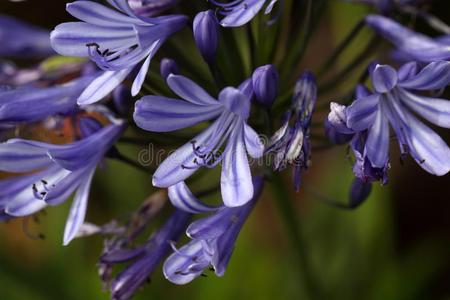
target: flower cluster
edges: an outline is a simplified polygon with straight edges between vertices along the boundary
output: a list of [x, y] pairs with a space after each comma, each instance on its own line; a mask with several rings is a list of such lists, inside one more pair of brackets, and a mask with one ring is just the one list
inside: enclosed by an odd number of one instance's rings
[[[210, 269], [218, 276], [224, 275], [240, 231], [260, 198], [265, 183], [290, 166], [293, 170], [293, 187], [297, 192], [303, 185], [304, 172], [311, 167], [313, 151], [331, 146], [328, 140], [337, 145], [348, 144], [352, 152], [355, 179], [350, 189], [350, 208], [355, 208], [369, 196], [373, 182], [387, 183], [391, 161], [390, 146], [393, 139], [398, 143], [402, 162], [410, 155], [421, 168], [433, 175], [441, 176], [450, 172], [450, 149], [445, 142], [426, 122], [444, 128], [450, 128], [450, 102], [445, 97], [445, 89], [450, 83], [450, 39], [447, 35], [436, 38], [428, 37], [398, 22], [396, 16], [420, 9], [422, 1], [352, 1], [375, 5], [384, 15], [367, 15], [363, 24], [394, 46], [384, 59], [370, 64], [360, 82], [355, 83], [354, 100], [341, 103], [332, 102], [325, 118], [325, 140], [314, 131], [329, 104], [320, 105], [321, 77], [300, 68], [309, 62], [302, 59], [309, 42], [309, 23], [321, 7], [311, 1], [305, 17], [299, 13], [299, 3], [272, 0], [194, 1], [206, 9], [193, 16], [184, 13], [184, 2], [176, 0], [106, 0], [108, 2], [84, 0], [67, 4], [67, 12], [79, 21], [60, 24], [51, 33], [5, 16], [0, 17], [0, 56], [0, 170], [6, 174], [0, 181], [0, 221], [29, 216], [50, 206], [60, 205], [74, 195], [63, 238], [64, 245], [68, 245], [74, 238], [96, 233], [107, 236], [99, 265], [101, 277], [112, 298], [118, 300], [130, 299], [162, 262], [164, 276], [174, 284], [187, 284]], [[106, 160], [117, 160], [152, 174], [152, 185], [158, 189], [122, 227], [116, 221], [101, 227], [85, 222], [91, 185], [97, 169], [108, 172]], [[138, 147], [153, 146], [166, 151], [154, 165], [148, 166], [123, 154], [119, 142], [129, 142]], [[144, 242], [137, 239], [160, 217], [166, 198], [170, 204], [172, 213]], [[293, 8], [292, 15], [303, 20], [300, 28], [293, 23], [281, 34], [286, 24], [274, 29], [274, 23], [282, 21], [283, 11]], [[39, 64], [25, 69], [6, 59], [43, 59]], [[423, 11], [422, 15], [433, 28], [445, 29], [445, 24]], [[277, 42], [288, 41], [282, 52], [277, 53]], [[341, 47], [326, 66], [331, 66], [342, 51]], [[190, 239], [182, 246], [178, 246], [184, 233]], [[116, 265], [126, 266], [119, 272], [114, 272]], [[300, 36], [293, 41], [288, 38], [291, 33]], [[334, 99], [343, 99], [336, 88]], [[159, 57], [158, 52], [170, 55], [174, 58]], [[246, 27], [246, 32], [234, 27]], [[213, 204], [211, 198], [221, 199]]]

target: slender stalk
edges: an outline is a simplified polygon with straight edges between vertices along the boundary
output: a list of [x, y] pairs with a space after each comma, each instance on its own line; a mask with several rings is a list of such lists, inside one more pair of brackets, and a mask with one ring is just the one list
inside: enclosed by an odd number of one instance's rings
[[356, 36], [358, 36], [359, 32], [363, 29], [365, 24], [363, 20], [360, 20], [356, 25], [346, 37], [338, 46], [325, 62], [320, 69], [320, 70], [317, 75], [318, 78], [322, 77], [337, 60], [344, 51], [351, 43]]
[[118, 151], [114, 154], [113, 158], [118, 160], [119, 161], [120, 161], [134, 167], [139, 170], [145, 172], [147, 175], [151, 170], [150, 170], [138, 162], [135, 161], [123, 155]]
[[309, 299], [322, 300], [321, 293], [314, 275], [313, 274], [310, 261], [309, 252], [301, 227], [301, 225], [296, 210], [291, 201], [292, 200], [287, 191], [280, 175], [275, 175], [273, 178], [272, 184], [274, 195], [277, 201], [278, 210], [287, 232], [289, 236], [292, 247], [297, 256], [299, 276], [303, 284]]

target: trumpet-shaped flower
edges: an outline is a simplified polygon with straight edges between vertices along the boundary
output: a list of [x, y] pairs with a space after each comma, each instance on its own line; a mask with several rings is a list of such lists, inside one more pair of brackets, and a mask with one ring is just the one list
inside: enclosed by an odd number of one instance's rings
[[160, 187], [169, 187], [183, 181], [191, 175], [201, 167], [212, 168], [222, 163], [221, 187], [223, 200], [227, 206], [240, 206], [249, 201], [253, 196], [253, 187], [251, 179], [251, 173], [247, 153], [254, 158], [262, 157], [263, 151], [263, 146], [256, 132], [246, 123], [250, 110], [250, 99], [236, 88], [228, 87], [221, 91], [218, 100], [212, 97], [199, 86], [185, 77], [172, 74], [168, 76], [167, 82], [173, 91], [184, 100], [171, 99], [158, 96], [145, 96], [136, 103], [134, 118], [137, 125], [145, 130], [157, 132], [167, 132], [188, 127], [209, 120], [215, 120], [207, 129], [169, 156], [158, 168], [153, 176], [153, 185]]
[[67, 56], [88, 57], [96, 63], [104, 72], [89, 85], [77, 100], [80, 105], [86, 105], [98, 101], [108, 94], [116, 87], [137, 67], [141, 64], [132, 86], [132, 96], [137, 95], [145, 79], [151, 60], [161, 46], [169, 36], [182, 29], [186, 25], [187, 17], [179, 15], [173, 15], [150, 18], [137, 15], [130, 7], [127, 0], [107, 0], [116, 9], [112, 9], [92, 1], [77, 1], [67, 5], [67, 11], [75, 17], [83, 21], [66, 23], [57, 26], [51, 34], [52, 47], [59, 53]]

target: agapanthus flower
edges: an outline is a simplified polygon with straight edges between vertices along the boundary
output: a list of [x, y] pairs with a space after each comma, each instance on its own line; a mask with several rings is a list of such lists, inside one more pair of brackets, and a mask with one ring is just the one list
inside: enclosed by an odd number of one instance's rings
[[33, 214], [49, 205], [57, 205], [62, 203], [75, 191], [75, 195], [67, 222], [64, 237], [64, 244], [67, 245], [76, 235], [85, 218], [90, 187], [94, 171], [112, 145], [120, 136], [124, 129], [124, 121], [111, 119], [112, 124], [102, 127], [99, 122], [88, 117], [79, 119], [79, 129], [81, 133], [81, 139], [68, 144], [60, 145], [21, 139], [12, 139], [0, 145], [0, 170], [19, 174], [0, 181], [0, 210], [3, 214], [13, 217], [21, 217]]
[[144, 244], [135, 248], [122, 248], [119, 240], [106, 245], [106, 250], [100, 259], [101, 265], [112, 265], [124, 263], [130, 263], [130, 265], [120, 272], [112, 281], [110, 285], [111, 295], [111, 299], [116, 300], [124, 300], [131, 299], [138, 288], [147, 281], [158, 265], [171, 251], [171, 243], [177, 240], [182, 235], [188, 224], [191, 214], [177, 209], [160, 228], [156, 230]]
[[411, 60], [415, 60], [423, 62], [431, 62], [450, 59], [450, 46], [445, 43], [409, 29], [389, 18], [378, 15], [370, 15], [366, 17], [366, 24], [372, 28], [384, 38], [391, 42], [402, 54]]
[[150, 18], [137, 15], [130, 7], [126, 0], [109, 0], [109, 2], [116, 10], [107, 7], [92, 1], [77, 1], [67, 5], [67, 11], [75, 17], [84, 22], [78, 22], [64, 23], [56, 27], [51, 34], [52, 47], [59, 53], [67, 56], [88, 57], [96, 63], [104, 72], [90, 84], [78, 99], [79, 105], [86, 105], [98, 101], [108, 94], [124, 80], [135, 68], [140, 68], [131, 89], [133, 97], [138, 94], [146, 77], [151, 59], [169, 36], [182, 29], [186, 25], [187, 17], [180, 15], [173, 15]]
[[380, 180], [386, 182], [385, 173], [389, 163], [390, 125], [394, 131], [398, 140], [402, 156], [410, 154], [419, 165], [429, 173], [440, 176], [444, 175], [450, 171], [450, 149], [442, 139], [436, 133], [416, 117], [419, 116], [431, 123], [444, 128], [450, 128], [450, 101], [421, 95], [417, 92], [437, 90], [446, 87], [450, 81], [450, 62], [441, 61], [430, 63], [420, 71], [416, 62], [403, 65], [398, 71], [387, 65], [377, 65], [372, 72], [372, 81], [374, 92], [356, 99], [350, 106], [345, 109], [346, 126], [357, 134], [351, 145], [357, 159], [354, 170], [356, 176], [366, 181]]
[[204, 58], [210, 65], [215, 61], [217, 49], [219, 45], [220, 36], [219, 25], [217, 17], [213, 10], [206, 10], [198, 13], [194, 19], [193, 25], [193, 29], [194, 37], [197, 47]]
[[49, 39], [50, 33], [46, 30], [15, 19], [4, 15], [0, 15], [0, 44], [2, 45], [0, 48], [0, 57], [34, 58], [42, 58], [54, 54], [54, 51], [51, 46]]
[[301, 183], [301, 172], [309, 167], [310, 155], [311, 150], [310, 143], [310, 127], [312, 116], [314, 110], [317, 97], [317, 88], [314, 76], [311, 72], [305, 72], [297, 82], [294, 92], [291, 109], [284, 115], [281, 128], [272, 136], [266, 149], [266, 153], [274, 154], [274, 169], [278, 171], [285, 169], [288, 165], [292, 165], [294, 168], [293, 182], [296, 190], [299, 190]]
[[212, 168], [222, 163], [221, 186], [223, 202], [228, 206], [241, 206], [252, 199], [254, 192], [247, 152], [251, 157], [258, 158], [262, 156], [264, 147], [257, 134], [246, 122], [250, 111], [250, 99], [238, 89], [231, 87], [227, 87], [221, 91], [217, 101], [199, 86], [181, 75], [168, 75], [167, 82], [173, 92], [184, 100], [172, 99], [159, 96], [146, 96], [136, 102], [134, 117], [136, 124], [143, 129], [155, 132], [168, 132], [192, 126], [199, 123], [210, 120], [215, 120], [209, 127], [189, 142], [177, 150], [161, 163], [153, 176], [153, 184], [158, 187], [169, 187], [183, 181], [202, 167]]
[[223, 276], [225, 272], [233, 251], [235, 243], [242, 228], [249, 215], [256, 203], [263, 188], [263, 177], [258, 176], [253, 179], [253, 183], [255, 188], [255, 193], [252, 200], [239, 207], [223, 207], [219, 209], [211, 216], [197, 220], [190, 224], [187, 230], [187, 234], [192, 240], [187, 244], [179, 249], [174, 249], [174, 253], [165, 261], [163, 268], [164, 275], [170, 281], [179, 285], [188, 283], [197, 277], [203, 274], [204, 270], [211, 266], [214, 270], [217, 276]]
[[274, 6], [279, 0], [271, 0], [270, 2], [267, 0], [234, 0], [228, 3], [224, 3], [220, 1], [214, 0], [209, 1], [222, 9], [218, 12], [225, 17], [221, 20], [220, 24], [225, 27], [238, 27], [244, 25], [253, 19], [263, 7], [265, 3], [269, 2], [265, 9], [265, 14], [270, 14]]
[[130, 6], [137, 15], [144, 16], [155, 16], [166, 10], [171, 8], [177, 5], [181, 0], [127, 0]]

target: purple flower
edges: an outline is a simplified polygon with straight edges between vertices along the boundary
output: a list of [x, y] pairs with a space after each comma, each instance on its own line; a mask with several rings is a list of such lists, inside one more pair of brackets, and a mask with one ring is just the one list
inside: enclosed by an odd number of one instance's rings
[[90, 84], [78, 99], [79, 105], [86, 105], [100, 100], [118, 86], [143, 60], [132, 87], [132, 96], [138, 95], [149, 68], [150, 61], [167, 38], [184, 27], [187, 20], [186, 16], [175, 15], [152, 18], [143, 17], [136, 15], [125, 0], [109, 0], [109, 3], [118, 10], [114, 10], [92, 1], [77, 1], [67, 5], [67, 11], [84, 22], [65, 23], [57, 26], [51, 34], [52, 47], [61, 55], [81, 57], [90, 57], [104, 72]]
[[210, 2], [217, 6], [221, 8], [220, 12], [224, 17], [220, 23], [224, 27], [238, 27], [244, 25], [253, 19], [258, 13], [262, 8], [266, 2], [270, 3], [267, 5], [264, 13], [268, 14], [272, 11], [273, 7], [278, 0], [271, 0], [270, 2], [267, 0], [234, 0], [228, 3], [224, 3], [216, 0], [210, 0]]
[[409, 63], [404, 65], [397, 71], [386, 65], [377, 65], [372, 73], [372, 82], [375, 92], [357, 99], [346, 109], [347, 127], [358, 134], [358, 141], [354, 140], [352, 147], [358, 153], [357, 158], [359, 167], [367, 178], [373, 177], [382, 179], [389, 162], [390, 124], [396, 135], [399, 143], [402, 156], [410, 154], [423, 169], [432, 174], [440, 176], [450, 172], [450, 149], [442, 139], [432, 130], [416, 117], [419, 116], [440, 127], [450, 128], [450, 101], [421, 95], [418, 91], [428, 91], [441, 89], [450, 83], [450, 62], [441, 61], [430, 63], [419, 71], [416, 63]]
[[311, 118], [314, 111], [317, 95], [317, 89], [315, 79], [313, 74], [309, 72], [305, 72], [297, 82], [293, 95], [291, 110], [284, 115], [281, 128], [272, 136], [266, 149], [266, 153], [272, 153], [275, 155], [274, 160], [274, 169], [280, 171], [284, 169], [289, 165], [294, 166], [294, 173], [293, 180], [295, 188], [298, 192], [301, 182], [301, 171], [307, 169], [309, 166], [311, 148], [309, 139]]
[[197, 14], [194, 20], [193, 27], [194, 36], [196, 43], [198, 49], [207, 62], [211, 64], [215, 61], [217, 49], [219, 44], [220, 33], [219, 28], [219, 24], [216, 16], [214, 10], [208, 10]]
[[[228, 87], [221, 91], [217, 100], [212, 97], [194, 82], [182, 76], [174, 75], [169, 75], [167, 82], [173, 92], [185, 100], [180, 100], [157, 96], [145, 96], [136, 103], [134, 118], [137, 125], [143, 129], [155, 132], [168, 132], [191, 126], [209, 120], [216, 119], [207, 129], [170, 155], [158, 168], [153, 176], [153, 184], [158, 187], [169, 187], [185, 180], [201, 167], [213, 168], [222, 162], [221, 186], [223, 202], [228, 206], [240, 206], [249, 201], [253, 196], [253, 187], [247, 153], [254, 158], [258, 158], [262, 156], [264, 148], [256, 132], [246, 123], [250, 110], [250, 99], [236, 88]], [[224, 147], [223, 153], [220, 151]]]
[[193, 222], [187, 229], [187, 234], [192, 240], [187, 244], [174, 252], [165, 262], [163, 267], [163, 271], [166, 278], [173, 283], [181, 285], [188, 283], [202, 274], [205, 269], [212, 266], [217, 276], [223, 276], [225, 272], [233, 251], [235, 243], [241, 229], [257, 201], [262, 190], [263, 186], [263, 177], [255, 177], [253, 181], [255, 188], [255, 194], [252, 200], [244, 205], [239, 207], [222, 207], [214, 214], [208, 217]]
[[157, 16], [162, 12], [175, 6], [181, 1], [179, 0], [127, 0], [130, 6], [137, 15], [146, 16]]
[[114, 278], [110, 286], [112, 300], [124, 300], [131, 299], [138, 288], [145, 283], [161, 261], [170, 253], [171, 247], [170, 243], [179, 239], [186, 228], [191, 215], [183, 211], [176, 210], [164, 224], [164, 225], [153, 234], [144, 245], [138, 247], [133, 249], [125, 249], [121, 247], [120, 243], [113, 243], [107, 247], [105, 252], [100, 259], [102, 265], [111, 266], [116, 264], [129, 262], [130, 264]]
[[46, 57], [55, 53], [51, 47], [49, 39], [50, 33], [44, 29], [36, 27], [15, 19], [4, 15], [0, 15], [0, 44], [2, 45], [0, 48], [0, 57], [38, 58]]
[[447, 44], [431, 38], [405, 27], [389, 18], [377, 15], [370, 15], [366, 17], [366, 24], [375, 30], [379, 34], [396, 46], [397, 50], [410, 59], [425, 62], [430, 62], [450, 59], [450, 46]]
[[68, 244], [76, 235], [84, 220], [91, 181], [96, 167], [101, 161], [106, 153], [124, 130], [124, 123], [119, 120], [112, 120], [113, 123], [93, 132], [98, 126], [89, 121], [83, 124], [81, 132], [86, 135], [81, 140], [65, 145], [57, 145], [21, 139], [12, 139], [0, 145], [0, 171], [17, 173], [21, 175], [0, 181], [0, 212], [12, 217], [20, 217], [33, 214], [49, 205], [57, 205], [63, 202], [75, 191], [75, 196], [66, 225], [64, 236], [64, 245]]

